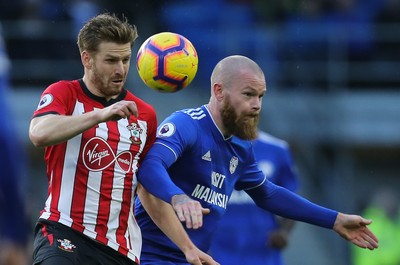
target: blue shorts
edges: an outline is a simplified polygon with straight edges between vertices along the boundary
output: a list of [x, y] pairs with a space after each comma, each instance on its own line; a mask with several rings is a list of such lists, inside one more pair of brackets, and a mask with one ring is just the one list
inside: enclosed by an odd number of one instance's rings
[[77, 265], [81, 264], [90, 265], [137, 265], [134, 261], [111, 248], [94, 240], [71, 228], [56, 222], [41, 220], [36, 224], [33, 250], [33, 264], [55, 264], [59, 265], [64, 264]]

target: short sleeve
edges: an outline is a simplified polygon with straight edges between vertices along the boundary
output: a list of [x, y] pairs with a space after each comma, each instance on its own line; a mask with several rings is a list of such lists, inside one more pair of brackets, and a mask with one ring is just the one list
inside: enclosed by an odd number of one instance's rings
[[182, 111], [179, 111], [174, 113], [163, 121], [159, 126], [157, 130], [157, 135], [155, 143], [164, 145], [171, 150], [174, 154], [175, 160], [179, 158], [186, 148], [192, 146], [196, 142], [198, 130], [197, 125], [190, 116], [189, 116]]
[[40, 116], [51, 113], [56, 114], [64, 115], [71, 114], [72, 110], [71, 105], [73, 98], [73, 94], [70, 88], [70, 84], [64, 81], [60, 81], [51, 85], [45, 89], [41, 96], [39, 103], [36, 110], [34, 112], [33, 117]]

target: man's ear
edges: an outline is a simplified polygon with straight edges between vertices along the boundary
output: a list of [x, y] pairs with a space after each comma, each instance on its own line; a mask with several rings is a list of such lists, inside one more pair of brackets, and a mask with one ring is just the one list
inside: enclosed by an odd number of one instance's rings
[[213, 88], [213, 92], [217, 101], [222, 101], [224, 97], [223, 85], [222, 87], [222, 85], [218, 83], [214, 83]]
[[84, 67], [88, 69], [91, 69], [92, 67], [93, 60], [89, 53], [87, 51], [83, 51], [81, 54], [81, 61]]

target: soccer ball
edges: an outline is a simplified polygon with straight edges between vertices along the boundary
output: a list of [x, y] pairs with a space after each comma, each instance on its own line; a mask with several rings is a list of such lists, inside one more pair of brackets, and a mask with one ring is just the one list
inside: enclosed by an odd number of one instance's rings
[[142, 44], [138, 51], [136, 61], [136, 66], [140, 77], [147, 86], [160, 92], [176, 92], [186, 87], [191, 83], [195, 76], [198, 68], [198, 58], [197, 53], [193, 45], [188, 39], [181, 35], [170, 32], [161, 32], [150, 37]]

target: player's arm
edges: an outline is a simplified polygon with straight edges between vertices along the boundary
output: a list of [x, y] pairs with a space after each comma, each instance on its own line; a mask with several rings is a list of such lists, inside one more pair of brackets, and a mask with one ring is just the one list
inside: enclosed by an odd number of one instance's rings
[[308, 223], [327, 228], [332, 229], [345, 239], [362, 248], [374, 249], [378, 247], [378, 241], [375, 235], [371, 232], [367, 226], [372, 222], [357, 215], [347, 215], [318, 205], [309, 201], [297, 194], [276, 185], [266, 180], [264, 184], [252, 189], [245, 191], [251, 196], [258, 206], [262, 208], [284, 217]]
[[175, 155], [169, 148], [164, 145], [159, 143], [155, 143], [143, 160], [138, 172], [138, 180], [146, 189], [149, 192], [153, 195], [172, 205], [180, 221], [185, 222], [187, 228], [191, 228], [196, 229], [202, 226], [203, 222], [203, 214], [209, 214], [209, 209], [202, 208], [200, 202], [192, 199], [184, 193], [184, 191], [177, 186], [171, 179], [168, 172], [168, 168], [175, 162]]
[[191, 240], [178, 219], [171, 205], [156, 197], [147, 192], [145, 188], [139, 184], [138, 187], [138, 194], [141, 202], [146, 211], [154, 222], [163, 232], [166, 235], [174, 242], [185, 255], [187, 261], [191, 264], [201, 265], [203, 264], [218, 265], [218, 263], [212, 259], [213, 258], [197, 248]]
[[118, 120], [122, 118], [129, 118], [130, 115], [137, 115], [137, 109], [136, 104], [132, 101], [121, 101], [102, 109], [96, 110], [79, 115], [70, 116], [64, 115], [49, 114], [41, 116], [34, 117], [31, 121], [29, 129], [29, 136], [33, 144], [39, 147], [57, 144], [72, 138], [77, 135], [102, 122], [113, 120]]

